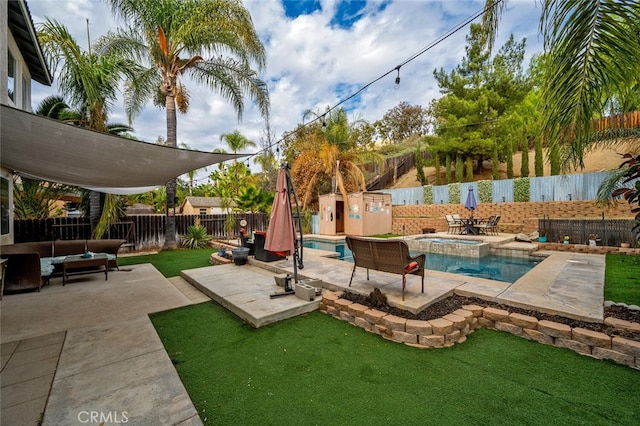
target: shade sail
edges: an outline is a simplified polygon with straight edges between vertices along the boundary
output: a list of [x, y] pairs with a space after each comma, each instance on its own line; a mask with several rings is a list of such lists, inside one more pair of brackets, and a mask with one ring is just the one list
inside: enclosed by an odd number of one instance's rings
[[24, 176], [97, 190], [102, 192], [125, 193], [142, 192], [150, 187], [162, 186], [172, 179], [193, 170], [240, 157], [247, 154], [219, 154], [168, 147], [96, 132], [80, 128], [3, 105], [0, 107], [0, 162], [3, 166]]
[[276, 252], [288, 252], [293, 253], [295, 246], [295, 232], [292, 217], [290, 198], [287, 186], [287, 180], [285, 168], [281, 168], [278, 173], [276, 185], [276, 191], [271, 213], [268, 230], [264, 245], [265, 250]]

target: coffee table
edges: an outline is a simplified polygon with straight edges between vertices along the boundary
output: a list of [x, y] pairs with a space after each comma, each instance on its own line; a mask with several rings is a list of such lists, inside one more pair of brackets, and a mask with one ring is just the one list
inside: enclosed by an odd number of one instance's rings
[[[74, 255], [66, 256], [63, 262], [63, 287], [66, 283], [67, 276], [104, 272], [106, 281], [108, 278], [108, 256], [104, 253], [98, 253], [88, 257], [84, 257], [84, 255]], [[94, 268], [96, 267], [104, 267], [104, 271], [102, 268], [96, 269], [87, 269], [90, 268]]]

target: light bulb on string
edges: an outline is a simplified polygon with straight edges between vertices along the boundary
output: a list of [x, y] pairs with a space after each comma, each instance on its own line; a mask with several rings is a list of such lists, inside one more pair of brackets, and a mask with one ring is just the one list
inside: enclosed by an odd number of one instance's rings
[[322, 131], [326, 131], [327, 130], [327, 126], [325, 118], [325, 115], [323, 115], [322, 118]]
[[400, 73], [399, 75], [400, 70], [400, 66], [396, 66], [397, 74], [395, 81], [394, 88], [396, 90], [398, 90], [400, 83]]

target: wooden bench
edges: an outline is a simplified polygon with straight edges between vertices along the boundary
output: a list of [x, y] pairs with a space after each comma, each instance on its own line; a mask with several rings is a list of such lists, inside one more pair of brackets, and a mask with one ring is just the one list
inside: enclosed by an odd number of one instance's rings
[[402, 300], [404, 300], [404, 294], [406, 286], [406, 275], [410, 274], [422, 276], [422, 293], [424, 293], [424, 271], [426, 259], [426, 254], [421, 254], [414, 257], [410, 256], [409, 249], [405, 241], [399, 240], [385, 240], [361, 237], [347, 236], [346, 242], [353, 255], [354, 265], [349, 284], [350, 287], [357, 267], [367, 268], [367, 280], [369, 280], [369, 269], [402, 275]]

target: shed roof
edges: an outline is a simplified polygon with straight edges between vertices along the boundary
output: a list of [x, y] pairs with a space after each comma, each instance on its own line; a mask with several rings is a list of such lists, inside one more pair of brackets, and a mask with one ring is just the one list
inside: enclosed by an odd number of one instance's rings
[[[188, 201], [192, 206], [197, 208], [200, 207], [223, 207], [222, 198], [216, 197], [203, 197], [189, 196], [184, 199], [183, 206]], [[235, 204], [232, 200], [231, 207], [235, 207]]]

